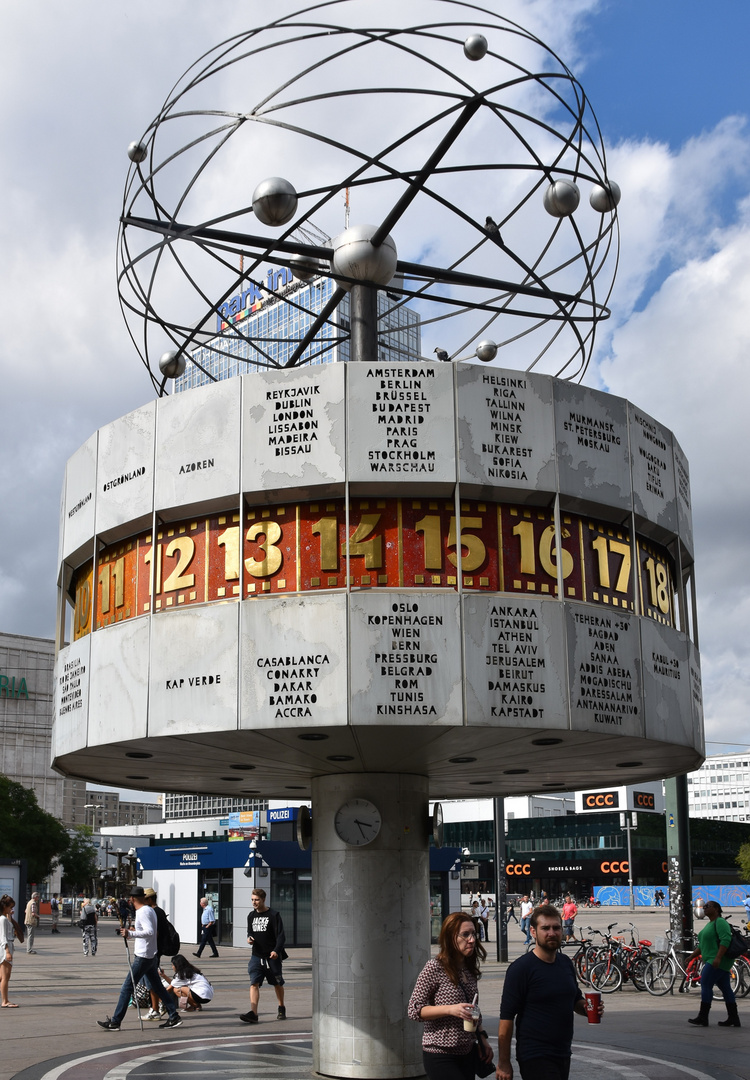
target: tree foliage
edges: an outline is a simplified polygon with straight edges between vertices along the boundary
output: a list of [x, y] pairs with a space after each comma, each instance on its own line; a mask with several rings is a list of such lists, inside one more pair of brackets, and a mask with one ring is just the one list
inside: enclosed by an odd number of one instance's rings
[[750, 883], [750, 841], [741, 845], [735, 860], [740, 868], [739, 876], [743, 882]]
[[63, 891], [73, 893], [84, 892], [88, 895], [91, 890], [92, 880], [98, 872], [98, 862], [96, 849], [91, 838], [93, 831], [91, 827], [84, 825], [79, 825], [70, 833], [68, 845], [61, 859], [63, 871]]
[[40, 882], [49, 875], [57, 858], [68, 848], [69, 838], [66, 830], [59, 820], [39, 807], [34, 791], [0, 774], [0, 857], [26, 859], [28, 868], [28, 879], [30, 883]]

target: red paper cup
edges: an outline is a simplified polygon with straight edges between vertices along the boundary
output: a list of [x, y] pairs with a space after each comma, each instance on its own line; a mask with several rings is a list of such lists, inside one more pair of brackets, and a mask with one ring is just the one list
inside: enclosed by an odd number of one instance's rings
[[601, 1008], [602, 996], [600, 991], [588, 991], [584, 993], [586, 1005], [588, 1024], [599, 1024], [601, 1021]]

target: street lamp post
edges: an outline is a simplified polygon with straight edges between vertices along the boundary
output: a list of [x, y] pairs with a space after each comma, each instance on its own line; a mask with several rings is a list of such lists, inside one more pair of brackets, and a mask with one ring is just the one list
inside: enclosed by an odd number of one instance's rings
[[631, 837], [631, 831], [637, 830], [637, 816], [634, 811], [631, 815], [621, 811], [620, 818], [620, 829], [626, 832], [627, 840], [628, 868], [629, 906], [629, 911], [634, 912], [635, 905], [634, 898], [632, 856]]

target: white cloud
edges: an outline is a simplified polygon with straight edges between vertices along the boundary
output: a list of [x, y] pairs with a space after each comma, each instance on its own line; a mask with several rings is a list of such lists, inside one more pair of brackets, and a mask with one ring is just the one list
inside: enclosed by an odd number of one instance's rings
[[[634, 181], [640, 212], [628, 215], [636, 228], [628, 229], [623, 205], [625, 312], [629, 317], [614, 330], [609, 357], [600, 364], [599, 375], [611, 391], [629, 398], [672, 428], [690, 461], [696, 552], [696, 575], [707, 738], [747, 742], [750, 692], [750, 648], [747, 631], [750, 608], [750, 580], [745, 572], [750, 543], [750, 473], [745, 464], [750, 454], [750, 433], [746, 404], [750, 390], [750, 323], [747, 318], [747, 299], [750, 294], [750, 208], [745, 197], [729, 207], [735, 222], [720, 227], [718, 206], [727, 177], [725, 162], [747, 162], [750, 142], [741, 122], [731, 119], [672, 154], [664, 147], [617, 148], [623, 175]], [[640, 311], [631, 311], [665, 251], [675, 266]], [[627, 253], [633, 234], [637, 251]]]

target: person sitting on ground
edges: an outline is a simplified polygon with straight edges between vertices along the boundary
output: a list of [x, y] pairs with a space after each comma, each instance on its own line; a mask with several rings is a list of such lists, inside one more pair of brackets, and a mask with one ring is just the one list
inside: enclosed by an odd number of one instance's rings
[[186, 1011], [198, 1011], [214, 997], [214, 990], [211, 984], [197, 967], [193, 966], [183, 955], [179, 954], [171, 958], [174, 975], [170, 981], [169, 989], [178, 999], [182, 997], [186, 999]]

